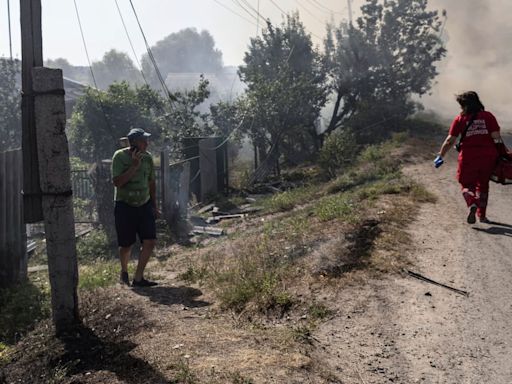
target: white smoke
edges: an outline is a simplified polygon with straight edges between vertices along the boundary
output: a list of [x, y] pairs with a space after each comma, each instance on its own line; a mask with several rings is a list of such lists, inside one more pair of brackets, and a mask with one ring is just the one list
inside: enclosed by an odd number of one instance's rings
[[445, 32], [447, 56], [438, 67], [440, 74], [432, 91], [432, 95], [422, 98], [425, 106], [445, 116], [454, 115], [459, 111], [458, 106], [454, 99], [454, 94], [469, 90], [478, 92], [486, 109], [492, 111], [503, 125], [503, 121], [512, 121], [512, 111], [509, 105], [509, 90], [512, 73], [512, 46], [509, 41], [512, 34], [512, 24], [509, 18], [512, 13], [512, 0], [494, 0], [490, 1], [476, 0], [430, 0], [430, 6], [434, 9], [446, 9], [448, 17]]

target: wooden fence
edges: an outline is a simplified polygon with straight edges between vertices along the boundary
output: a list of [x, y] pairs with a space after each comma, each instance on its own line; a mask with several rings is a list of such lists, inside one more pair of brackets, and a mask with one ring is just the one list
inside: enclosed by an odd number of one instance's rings
[[23, 186], [22, 165], [22, 154], [21, 150], [13, 150], [15, 151], [0, 152], [0, 287], [6, 287], [15, 284], [26, 277], [27, 269], [26, 236], [26, 232], [23, 215], [23, 201], [22, 190]]

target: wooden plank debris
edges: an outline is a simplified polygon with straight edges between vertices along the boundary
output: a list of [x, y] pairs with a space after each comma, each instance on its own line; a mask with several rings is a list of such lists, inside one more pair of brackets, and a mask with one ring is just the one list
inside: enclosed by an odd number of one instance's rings
[[206, 219], [206, 222], [209, 224], [216, 223], [223, 220], [238, 219], [242, 219], [246, 217], [248, 215], [242, 214], [232, 214], [228, 215], [214, 216]]
[[192, 232], [192, 233], [197, 234], [206, 234], [214, 236], [220, 236], [224, 235], [224, 229], [220, 228], [205, 226], [194, 226]]
[[209, 204], [201, 208], [198, 212], [200, 214], [206, 213], [213, 210], [215, 208], [215, 204]]

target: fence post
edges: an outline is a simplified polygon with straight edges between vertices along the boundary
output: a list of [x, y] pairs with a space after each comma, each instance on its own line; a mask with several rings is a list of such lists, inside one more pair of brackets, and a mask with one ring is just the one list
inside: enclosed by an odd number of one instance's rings
[[19, 150], [0, 153], [0, 288], [4, 288], [15, 285], [25, 279], [27, 274], [26, 231], [23, 216], [23, 198], [21, 193], [23, 181], [22, 168], [22, 152]]
[[52, 309], [52, 314], [57, 333], [60, 333], [79, 320], [77, 288], [78, 282], [78, 272], [70, 170], [68, 143], [65, 131], [66, 119], [62, 70], [37, 67], [32, 70], [33, 86], [35, 97], [35, 115], [40, 184], [42, 193], [42, 204], [45, 227], [49, 274], [51, 287]]
[[179, 182], [178, 197], [179, 215], [181, 220], [186, 220], [188, 217], [188, 205], [189, 201], [190, 181], [190, 172], [191, 166], [190, 162], [185, 162], [183, 166], [180, 176]]
[[94, 181], [94, 186], [95, 190], [98, 220], [102, 228], [106, 233], [109, 246], [113, 255], [117, 254], [117, 237], [115, 228], [114, 205], [114, 187], [112, 182], [111, 169], [111, 160], [103, 160], [103, 161], [96, 163], [91, 174]]
[[173, 197], [171, 181], [171, 176], [169, 160], [169, 151], [162, 151], [161, 154], [160, 168], [161, 176], [161, 185], [162, 207], [162, 215], [165, 221], [170, 225], [173, 221]]
[[215, 147], [217, 142], [216, 138], [200, 139], [199, 142], [199, 155], [201, 186], [201, 201], [206, 202], [207, 198], [218, 193], [218, 186], [217, 179], [218, 181], [217, 168], [217, 152]]

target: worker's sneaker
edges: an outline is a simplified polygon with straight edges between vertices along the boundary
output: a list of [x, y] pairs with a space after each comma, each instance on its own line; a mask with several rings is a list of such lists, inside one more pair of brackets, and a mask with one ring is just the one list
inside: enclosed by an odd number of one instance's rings
[[486, 217], [480, 217], [479, 219], [480, 223], [491, 224], [492, 222]]
[[121, 272], [119, 282], [121, 283], [119, 284], [130, 286], [129, 277], [128, 272]]
[[134, 279], [132, 282], [132, 286], [135, 287], [150, 287], [158, 285], [158, 283], [147, 280], [143, 278], [141, 280], [137, 281]]
[[470, 210], [468, 215], [467, 218], [467, 223], [470, 224], [475, 224], [476, 222], [476, 218], [477, 206], [474, 204], [470, 206]]

